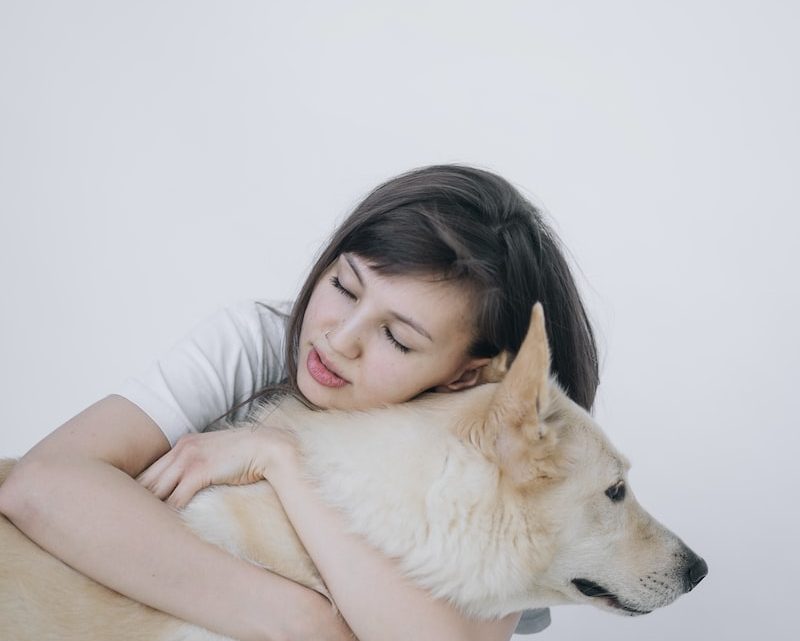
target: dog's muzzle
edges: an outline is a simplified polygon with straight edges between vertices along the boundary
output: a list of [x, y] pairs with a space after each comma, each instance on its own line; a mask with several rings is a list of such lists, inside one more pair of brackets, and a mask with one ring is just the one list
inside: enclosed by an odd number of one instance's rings
[[[608, 605], [633, 615], [647, 614], [652, 610], [641, 610], [633, 607], [621, 601], [618, 596], [600, 584], [585, 578], [577, 578], [572, 580], [572, 584], [584, 595], [588, 597], [603, 599]], [[685, 560], [683, 572], [677, 576], [683, 579], [683, 592], [688, 592], [694, 589], [708, 574], [708, 567], [705, 561], [686, 547], [683, 553]]]

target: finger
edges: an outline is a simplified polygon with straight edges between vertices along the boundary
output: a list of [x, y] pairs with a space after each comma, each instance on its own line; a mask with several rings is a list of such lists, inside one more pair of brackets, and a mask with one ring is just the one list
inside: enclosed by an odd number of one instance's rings
[[201, 478], [195, 475], [189, 475], [183, 477], [166, 500], [166, 503], [176, 509], [180, 509], [186, 506], [196, 493], [208, 485], [208, 483], [203, 482]]
[[135, 478], [138, 482], [150, 490], [154, 483], [167, 467], [169, 467], [176, 455], [174, 449], [172, 449], [158, 459]]
[[157, 497], [162, 500], [168, 496], [180, 480], [184, 464], [174, 449], [162, 457], [143, 473], [138, 480], [147, 489]]
[[169, 497], [182, 480], [184, 474], [184, 470], [182, 465], [177, 462], [164, 469], [158, 477], [154, 480], [149, 489], [154, 494], [160, 499], [164, 500]]

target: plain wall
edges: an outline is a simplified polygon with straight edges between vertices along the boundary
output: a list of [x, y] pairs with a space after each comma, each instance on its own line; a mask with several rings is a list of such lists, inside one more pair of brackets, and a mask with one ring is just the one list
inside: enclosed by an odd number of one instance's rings
[[440, 162], [463, 162], [495, 170], [542, 206], [570, 252], [598, 334], [602, 379], [595, 414], [619, 448], [632, 460], [631, 484], [643, 505], [707, 559], [711, 574], [695, 592], [646, 617], [627, 620], [587, 607], [554, 607], [552, 626], [537, 639], [795, 639], [793, 615], [798, 562], [798, 436], [794, 414], [798, 361], [798, 178], [799, 172], [798, 3], [776, 1], [611, 2], [47, 2], [2, 0], [0, 9], [0, 376], [4, 397], [0, 417], [0, 453], [17, 456], [75, 413], [111, 392], [219, 306], [248, 297], [292, 298], [321, 244], [341, 218], [377, 183], [410, 168]]

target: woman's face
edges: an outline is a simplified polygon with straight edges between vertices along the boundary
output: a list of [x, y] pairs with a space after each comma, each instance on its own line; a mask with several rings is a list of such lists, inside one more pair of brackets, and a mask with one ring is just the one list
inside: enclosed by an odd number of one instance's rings
[[466, 354], [473, 337], [473, 316], [470, 297], [462, 287], [449, 282], [436, 282], [410, 276], [381, 276], [356, 254], [341, 255], [317, 282], [306, 310], [300, 334], [297, 381], [300, 390], [309, 401], [322, 408], [339, 409], [364, 409], [384, 404], [404, 402], [427, 390], [452, 391], [473, 385], [476, 381], [479, 368], [489, 362], [489, 358], [472, 358]]

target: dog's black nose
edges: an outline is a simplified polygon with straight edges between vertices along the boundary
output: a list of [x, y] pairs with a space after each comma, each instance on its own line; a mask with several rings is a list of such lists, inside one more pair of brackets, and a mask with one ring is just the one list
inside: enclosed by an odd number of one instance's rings
[[694, 556], [693, 562], [689, 565], [686, 576], [687, 580], [687, 591], [691, 591], [708, 574], [708, 567], [705, 561], [701, 557]]

